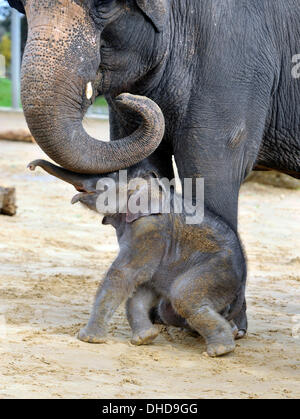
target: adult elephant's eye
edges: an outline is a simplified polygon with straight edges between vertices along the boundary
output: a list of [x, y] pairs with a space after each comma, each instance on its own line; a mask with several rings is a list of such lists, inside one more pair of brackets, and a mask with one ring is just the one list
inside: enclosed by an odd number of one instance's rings
[[115, 4], [116, 0], [94, 0], [94, 6], [97, 12], [100, 13], [104, 13], [106, 12]]
[[111, 4], [115, 2], [115, 0], [95, 0], [95, 6], [106, 6]]
[[91, 10], [91, 14], [96, 24], [100, 26], [102, 25], [102, 26], [106, 24], [107, 19], [111, 18], [112, 11], [115, 10], [116, 2], [116, 0], [94, 0], [94, 5]]

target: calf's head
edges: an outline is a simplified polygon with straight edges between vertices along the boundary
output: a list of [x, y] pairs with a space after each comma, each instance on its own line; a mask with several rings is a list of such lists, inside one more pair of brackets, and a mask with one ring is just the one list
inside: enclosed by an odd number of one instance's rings
[[72, 204], [80, 202], [85, 206], [105, 216], [104, 221], [105, 224], [114, 224], [115, 221], [122, 222], [131, 223], [142, 217], [162, 213], [168, 196], [164, 183], [158, 177], [158, 175], [151, 167], [143, 169], [136, 167], [132, 168], [129, 172], [125, 171], [115, 172], [105, 176], [80, 174], [64, 169], [44, 160], [37, 160], [29, 163], [29, 169], [34, 170], [38, 166], [44, 169], [48, 173], [73, 185], [80, 192], [74, 196], [72, 200]]

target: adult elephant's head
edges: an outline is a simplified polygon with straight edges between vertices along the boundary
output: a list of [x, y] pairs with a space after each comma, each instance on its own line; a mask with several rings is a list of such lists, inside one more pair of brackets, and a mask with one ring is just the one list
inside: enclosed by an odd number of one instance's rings
[[30, 129], [37, 142], [46, 153], [60, 165], [70, 170], [83, 173], [105, 173], [127, 167], [145, 158], [155, 150], [163, 137], [164, 123], [162, 114], [158, 106], [148, 99], [130, 95], [122, 95], [116, 99], [116, 105], [131, 114], [137, 114], [140, 125], [139, 129], [127, 137], [110, 143], [104, 143], [90, 137], [83, 128], [82, 123], [83, 116], [99, 91], [115, 90], [114, 98], [123, 91], [134, 91], [128, 87], [150, 70], [161, 57], [152, 58], [153, 48], [162, 30], [166, 16], [166, 0], [8, 0], [11, 6], [26, 14], [29, 30], [27, 43], [23, 58], [21, 95], [24, 112]]

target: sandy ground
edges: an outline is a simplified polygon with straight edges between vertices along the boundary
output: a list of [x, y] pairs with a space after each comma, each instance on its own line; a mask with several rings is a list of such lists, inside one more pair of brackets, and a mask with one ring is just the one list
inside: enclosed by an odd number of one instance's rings
[[153, 345], [144, 347], [135, 347], [130, 344], [130, 332], [122, 307], [114, 318], [107, 343], [95, 346], [76, 341], [76, 332], [86, 323], [97, 286], [117, 252], [117, 243], [112, 228], [101, 225], [100, 217], [78, 206], [70, 206], [70, 200], [74, 193], [72, 188], [39, 171], [32, 173], [26, 170], [26, 163], [43, 155], [36, 145], [4, 142], [0, 142], [0, 186], [17, 186], [18, 215], [12, 218], [0, 216], [0, 398], [172, 398], [294, 398], [300, 396], [300, 287], [300, 190], [292, 191], [249, 183], [244, 186], [241, 193], [240, 226], [249, 261], [248, 303], [250, 328], [248, 338], [238, 342], [236, 353], [220, 359], [211, 359], [206, 356], [203, 341], [174, 328], [164, 329]]

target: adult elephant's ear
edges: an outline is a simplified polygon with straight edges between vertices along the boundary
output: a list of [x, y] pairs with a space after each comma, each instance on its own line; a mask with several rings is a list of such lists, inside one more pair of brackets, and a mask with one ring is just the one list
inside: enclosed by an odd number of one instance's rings
[[23, 14], [25, 14], [25, 10], [23, 5], [21, 1], [19, 0], [8, 0], [9, 5], [13, 8], [14, 8], [18, 11]]
[[143, 12], [152, 22], [158, 32], [162, 32], [164, 28], [168, 14], [169, 6], [169, 0], [135, 0], [138, 6]]

